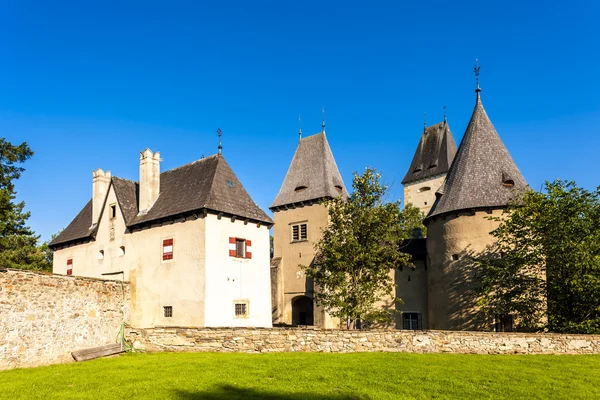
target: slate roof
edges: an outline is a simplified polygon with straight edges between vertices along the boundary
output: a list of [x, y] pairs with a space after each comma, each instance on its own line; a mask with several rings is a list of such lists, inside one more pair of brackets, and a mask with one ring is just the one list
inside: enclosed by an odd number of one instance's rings
[[[426, 219], [458, 210], [506, 206], [514, 196], [516, 191], [524, 189], [527, 184], [489, 119], [480, 98], [480, 90], [476, 89], [477, 95], [476, 104], [471, 118], [447, 176], [444, 184], [436, 193], [436, 199]], [[511, 180], [515, 184], [511, 187], [507, 185]]]
[[269, 209], [273, 210], [278, 207], [323, 198], [334, 198], [341, 194], [346, 198], [348, 195], [326, 137], [325, 132], [302, 138], [299, 142], [298, 146], [279, 192]]
[[[145, 214], [139, 215], [138, 206], [139, 184], [135, 182], [115, 177], [111, 178], [111, 184], [114, 190], [127, 227], [130, 228], [137, 225], [205, 209], [209, 211], [218, 212], [269, 225], [273, 223], [270, 217], [256, 205], [223, 157], [219, 155], [214, 155], [162, 173], [160, 177], [160, 195], [150, 210]], [[95, 236], [96, 226], [92, 227], [92, 201], [90, 201], [69, 225], [50, 245], [56, 245]]]
[[444, 121], [426, 128], [422, 134], [411, 164], [402, 182], [403, 185], [447, 173], [455, 156], [457, 150], [455, 142], [447, 122]]

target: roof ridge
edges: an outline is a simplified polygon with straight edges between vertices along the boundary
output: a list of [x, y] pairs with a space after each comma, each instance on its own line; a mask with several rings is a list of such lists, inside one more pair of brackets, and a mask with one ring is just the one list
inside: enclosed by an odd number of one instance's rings
[[214, 154], [200, 159], [195, 160], [183, 165], [161, 172], [161, 175], [165, 173], [171, 172], [197, 163], [202, 162], [206, 160], [215, 158], [220, 156], [218, 154]]

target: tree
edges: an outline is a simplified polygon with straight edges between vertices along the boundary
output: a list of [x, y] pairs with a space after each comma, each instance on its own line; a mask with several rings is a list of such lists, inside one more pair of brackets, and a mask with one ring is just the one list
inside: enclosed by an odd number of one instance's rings
[[15, 203], [16, 195], [14, 181], [20, 177], [24, 169], [18, 165], [26, 161], [34, 154], [25, 142], [17, 146], [0, 137], [0, 266], [12, 268], [43, 270], [51, 269], [45, 258], [44, 251], [37, 244], [39, 237], [26, 225], [26, 221], [30, 217], [30, 213], [24, 211], [24, 202]]
[[399, 213], [399, 217], [400, 233], [401, 237], [405, 239], [419, 237], [425, 237], [427, 231], [423, 223], [425, 216], [420, 210], [411, 203], [408, 203]]
[[558, 180], [554, 182], [546, 182], [544, 192], [527, 191], [510, 205], [499, 226], [492, 234], [498, 240], [491, 254], [477, 258], [481, 300], [480, 304], [490, 313], [514, 315], [521, 329], [540, 329], [546, 327], [549, 331], [577, 333], [600, 333], [600, 188], [592, 192], [580, 188], [573, 182]]
[[304, 267], [307, 277], [312, 278], [316, 287], [314, 298], [317, 304], [321, 306], [331, 315], [346, 321], [349, 329], [359, 317], [362, 321], [390, 321], [394, 312], [377, 308], [376, 303], [385, 298], [391, 298], [397, 301], [394, 294], [394, 282], [389, 272], [397, 266], [410, 264], [409, 256], [400, 252], [399, 247], [400, 237], [399, 202], [384, 203], [387, 187], [380, 183], [380, 174], [368, 167], [363, 175], [354, 174], [353, 183], [353, 193], [346, 199], [339, 197], [324, 202], [328, 209], [329, 225], [323, 232], [322, 238], [315, 244], [316, 255], [313, 264]]

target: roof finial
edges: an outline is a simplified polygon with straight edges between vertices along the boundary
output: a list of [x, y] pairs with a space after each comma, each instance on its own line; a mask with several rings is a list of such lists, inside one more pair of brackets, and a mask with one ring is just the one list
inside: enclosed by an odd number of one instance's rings
[[299, 115], [298, 118], [299, 129], [298, 132], [299, 136], [299, 140], [303, 139], [302, 138], [302, 126], [301, 115]]
[[325, 133], [325, 116], [324, 107], [322, 107], [322, 133]]
[[203, 153], [202, 151], [201, 158], [202, 159], [206, 158], [205, 157], [204, 151]]
[[221, 140], [222, 132], [220, 128], [217, 129], [217, 134], [219, 139], [218, 150], [218, 154], [221, 155], [222, 155], [222, 150], [223, 148]]
[[479, 83], [480, 65], [479, 67], [478, 59], [476, 59], [475, 68], [474, 66], [474, 71], [476, 79], [476, 90], [477, 96], [479, 99], [479, 94], [481, 90], [480, 85], [479, 87]]
[[443, 115], [444, 118], [443, 121], [445, 125], [447, 122], [447, 116], [446, 105], [443, 106], [444, 117]]
[[426, 113], [423, 114], [424, 118], [424, 127], [423, 131], [425, 134], [427, 126], [426, 123]]

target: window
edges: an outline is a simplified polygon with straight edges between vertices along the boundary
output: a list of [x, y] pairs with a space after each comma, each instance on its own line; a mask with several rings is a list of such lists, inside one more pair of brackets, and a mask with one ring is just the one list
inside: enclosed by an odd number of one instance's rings
[[494, 324], [495, 332], [513, 332], [513, 324], [514, 320], [512, 314], [494, 314]]
[[456, 260], [455, 261], [459, 259], [459, 255], [457, 254], [453, 254], [452, 256], [452, 260]]
[[422, 187], [418, 189], [418, 191], [419, 193], [427, 191], [429, 191], [432, 189], [429, 187]]
[[110, 207], [110, 219], [115, 219], [116, 217], [116, 204], [111, 204]]
[[307, 225], [308, 224], [304, 223], [302, 224], [298, 224], [292, 225], [292, 242], [308, 240], [307, 239]]
[[235, 183], [229, 180], [226, 180], [226, 182], [227, 186], [231, 187], [235, 187]]
[[119, 256], [124, 256], [125, 254], [125, 248], [124, 246], [120, 246], [118, 253]]
[[243, 318], [248, 316], [248, 302], [244, 301], [245, 302], [235, 302], [234, 305], [234, 313], [236, 318]]
[[307, 186], [300, 185], [295, 188], [295, 192], [300, 192], [305, 190], [306, 188], [307, 190]]
[[411, 312], [407, 313], [403, 313], [403, 329], [408, 330], [418, 330], [422, 329], [421, 317], [421, 313]]
[[341, 193], [343, 189], [342, 186], [338, 185], [336, 185], [335, 188], [339, 193]]
[[104, 258], [104, 250], [100, 250], [98, 254], [98, 260], [103, 260]]
[[174, 242], [173, 239], [166, 239], [162, 241], [164, 242], [163, 243], [162, 260], [172, 260], [173, 258], [173, 246]]
[[247, 240], [242, 238], [229, 237], [229, 256], [232, 257], [250, 259], [252, 258], [252, 244], [251, 240]]
[[72, 259], [68, 259], [67, 262], [67, 270], [66, 274], [68, 275], [72, 275], [72, 269], [73, 261]]
[[163, 306], [164, 317], [170, 318], [172, 317], [172, 313], [173, 311], [172, 306]]

